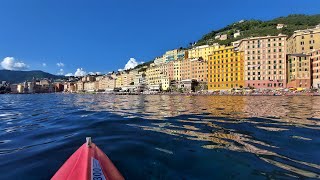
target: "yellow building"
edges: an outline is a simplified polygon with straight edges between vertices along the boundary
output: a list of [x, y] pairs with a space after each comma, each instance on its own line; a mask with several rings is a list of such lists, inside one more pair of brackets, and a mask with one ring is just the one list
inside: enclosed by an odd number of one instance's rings
[[167, 64], [163, 64], [159, 65], [151, 64], [151, 65], [146, 71], [146, 75], [147, 85], [149, 86], [153, 86], [158, 85], [160, 89], [160, 86], [162, 90], [168, 90], [170, 85], [170, 81], [167, 75]]
[[122, 88], [123, 86], [123, 81], [122, 72], [119, 72], [116, 76], [116, 88]]
[[320, 47], [320, 26], [318, 26], [313, 29], [299, 30], [295, 31], [293, 35], [287, 40], [287, 54], [293, 54], [308, 53], [314, 50], [315, 49], [319, 49]]
[[229, 90], [232, 88], [236, 88], [243, 87], [245, 82], [244, 79], [244, 57], [243, 52], [235, 51], [233, 46], [224, 47], [226, 46], [222, 46], [218, 49], [214, 50], [213, 55], [209, 55], [208, 72], [208, 91], [223, 90]]
[[134, 81], [135, 74], [137, 73], [137, 70], [131, 70], [129, 71], [124, 71], [122, 74], [122, 79], [123, 83], [122, 81], [123, 86], [128, 86], [133, 85]]
[[150, 85], [157, 85], [161, 83], [160, 74], [160, 70], [159, 66], [157, 66], [153, 64], [151, 64], [149, 68], [146, 70], [146, 74], [147, 84]]
[[209, 60], [208, 57], [210, 55], [214, 52], [212, 51], [219, 49], [219, 45], [217, 44], [216, 44], [209, 46], [210, 45], [206, 45], [195, 47], [193, 48], [188, 50], [188, 58], [191, 59], [197, 59], [201, 58], [205, 61], [208, 61]]
[[176, 60], [174, 61], [173, 62], [173, 80], [180, 81], [181, 81], [181, 74], [182, 60]]

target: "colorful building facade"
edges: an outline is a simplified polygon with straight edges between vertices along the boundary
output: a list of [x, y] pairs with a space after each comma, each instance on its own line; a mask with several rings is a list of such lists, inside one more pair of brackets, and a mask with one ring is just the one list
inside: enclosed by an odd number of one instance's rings
[[312, 76], [312, 84], [313, 88], [317, 88], [320, 89], [320, 49], [318, 49], [311, 52], [311, 54]]
[[279, 34], [278, 36], [269, 36], [249, 38], [241, 40], [238, 47], [239, 50], [244, 52], [244, 69], [245, 87], [251, 87], [259, 89], [265, 89], [286, 88], [286, 40], [287, 36]]
[[186, 59], [181, 62], [181, 80], [190, 80], [192, 79], [197, 81], [198, 82], [207, 82], [208, 72], [208, 61], [206, 61], [201, 58], [194, 58], [192, 59]]
[[239, 88], [244, 86], [244, 65], [243, 52], [238, 51], [232, 46], [224, 47], [226, 46], [222, 46], [218, 49], [214, 50], [213, 55], [209, 55], [208, 70], [208, 91], [223, 90], [229, 90], [233, 88]]
[[209, 46], [210, 45], [206, 45], [195, 47], [193, 48], [188, 50], [188, 58], [191, 59], [200, 59], [198, 58], [205, 60], [203, 61], [207, 61], [209, 60], [208, 56], [212, 54], [214, 50], [218, 49], [219, 47], [219, 45], [217, 44], [216, 44]]
[[311, 66], [310, 55], [302, 54], [288, 54], [287, 57], [287, 77], [288, 81], [287, 86], [289, 88], [301, 88], [310, 89], [311, 87]]
[[319, 49], [320, 47], [320, 27], [316, 27], [312, 29], [300, 30], [295, 31], [293, 35], [287, 40], [287, 53], [289, 54], [293, 54], [308, 53], [316, 49]]

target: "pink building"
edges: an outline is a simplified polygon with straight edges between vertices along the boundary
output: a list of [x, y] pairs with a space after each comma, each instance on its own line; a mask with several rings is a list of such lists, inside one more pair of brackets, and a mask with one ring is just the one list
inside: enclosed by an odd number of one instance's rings
[[238, 47], [240, 51], [244, 51], [244, 69], [245, 87], [253, 87], [259, 89], [269, 89], [286, 88], [286, 40], [287, 36], [279, 34], [278, 36], [271, 36], [257, 37], [249, 38], [241, 40]]
[[312, 83], [313, 88], [316, 88], [320, 89], [320, 49], [316, 50], [315, 50], [311, 52], [312, 69], [312, 81], [313, 85]]

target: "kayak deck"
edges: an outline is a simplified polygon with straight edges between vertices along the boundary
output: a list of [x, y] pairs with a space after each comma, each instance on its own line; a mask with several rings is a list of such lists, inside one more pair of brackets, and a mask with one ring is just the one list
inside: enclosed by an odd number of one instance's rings
[[52, 178], [52, 180], [68, 180], [66, 179], [75, 180], [120, 180], [124, 179], [123, 177], [111, 161], [100, 148], [98, 148], [95, 144], [91, 142], [91, 138], [87, 138], [87, 143], [83, 144], [62, 166], [55, 174]]

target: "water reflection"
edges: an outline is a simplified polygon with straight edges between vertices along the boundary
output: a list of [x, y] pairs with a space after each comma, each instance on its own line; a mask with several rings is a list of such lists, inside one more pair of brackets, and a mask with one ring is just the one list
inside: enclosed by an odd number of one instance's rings
[[[125, 127], [130, 127], [134, 132], [157, 133], [189, 142], [197, 142], [198, 147], [211, 152], [221, 150], [251, 155], [257, 158], [259, 162], [281, 168], [281, 177], [290, 178], [294, 177], [303, 178], [319, 178], [320, 170], [319, 148], [320, 144], [320, 97], [262, 97], [226, 96], [174, 96], [162, 95], [140, 96], [115, 96], [103, 94], [91, 95], [57, 95], [21, 96], [4, 96], [0, 101], [0, 156], [19, 152], [43, 147], [44, 144], [57, 143], [69, 137], [89, 131], [101, 136], [105, 135], [106, 129], [112, 129], [108, 121], [121, 121]], [[178, 156], [174, 151], [156, 145], [153, 149], [158, 152], [173, 156]], [[127, 130], [122, 126], [115, 138], [125, 137]], [[5, 158], [1, 165], [9, 164], [11, 160]], [[50, 98], [50, 104], [46, 104], [48, 97]], [[157, 140], [147, 140], [157, 144]], [[13, 134], [22, 139], [15, 139]], [[129, 148], [129, 145], [120, 147]], [[114, 122], [115, 127], [120, 126]], [[260, 172], [263, 176], [266, 172]], [[28, 132], [38, 132], [33, 134]]]
[[[88, 97], [77, 98], [76, 105], [87, 110], [96, 111], [110, 111], [116, 114], [130, 118], [137, 117], [152, 120], [149, 124], [145, 125], [133, 124], [128, 124], [129, 126], [179, 137], [194, 141], [202, 141], [207, 143], [201, 147], [209, 149], [224, 149], [237, 152], [241, 152], [254, 154], [261, 160], [288, 171], [286, 174], [291, 177], [296, 177], [296, 175], [312, 178], [319, 178], [320, 171], [319, 160], [315, 163], [303, 161], [304, 157], [294, 156], [290, 156], [290, 150], [283, 150], [287, 144], [280, 144], [277, 138], [284, 136], [285, 141], [295, 141], [291, 139], [298, 139], [301, 141], [312, 141], [312, 138], [302, 136], [307, 136], [313, 133], [319, 134], [320, 124], [320, 97], [245, 97], [241, 96], [227, 97], [197, 96], [199, 97], [179, 96], [98, 96], [92, 96], [91, 103], [87, 103]], [[298, 127], [298, 131], [308, 131], [305, 133], [288, 136], [287, 132], [294, 133]]]

